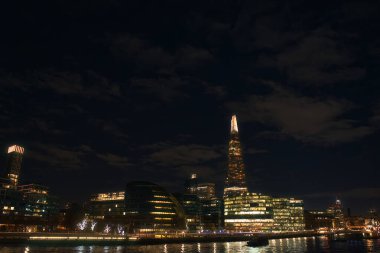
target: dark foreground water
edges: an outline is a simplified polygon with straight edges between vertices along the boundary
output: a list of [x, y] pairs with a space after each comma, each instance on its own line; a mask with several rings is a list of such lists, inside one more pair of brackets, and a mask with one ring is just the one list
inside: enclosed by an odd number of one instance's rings
[[252, 253], [256, 252], [261, 253], [266, 253], [273, 252], [278, 253], [287, 252], [291, 253], [296, 252], [347, 252], [380, 252], [380, 239], [376, 240], [366, 240], [355, 242], [337, 242], [333, 243], [324, 238], [302, 238], [280, 239], [270, 240], [269, 246], [255, 248], [247, 247], [245, 242], [211, 243], [177, 244], [151, 245], [145, 246], [87, 246], [65, 247], [60, 247], [56, 248], [52, 247], [31, 246], [27, 247], [23, 246], [0, 246], [0, 253], [48, 253], [98, 253], [102, 252], [113, 253], [134, 252], [149, 253], [183, 253], [187, 252], [204, 253]]

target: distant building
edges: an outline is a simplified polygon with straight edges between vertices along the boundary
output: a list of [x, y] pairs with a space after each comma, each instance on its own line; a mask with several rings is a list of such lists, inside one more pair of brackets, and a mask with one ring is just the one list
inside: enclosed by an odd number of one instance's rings
[[273, 221], [274, 219], [273, 230], [276, 231], [288, 231], [293, 230], [292, 224], [290, 223], [291, 219], [291, 211], [289, 205], [289, 199], [287, 198], [273, 198]]
[[215, 184], [213, 183], [199, 183], [196, 188], [196, 195], [202, 200], [209, 200], [215, 198], [216, 198], [215, 189]]
[[190, 178], [186, 180], [185, 189], [185, 194], [179, 198], [180, 202], [184, 209], [186, 217], [187, 225], [187, 229], [190, 231], [196, 231], [211, 230], [213, 231], [222, 229], [223, 225], [223, 205], [221, 199], [216, 197], [215, 187], [215, 183], [198, 183], [198, 179], [196, 174], [191, 174]]
[[290, 220], [289, 225], [289, 230], [287, 231], [300, 231], [305, 229], [304, 210], [304, 205], [303, 200], [296, 199], [292, 198], [289, 199]]
[[215, 198], [205, 199], [201, 200], [202, 208], [202, 214], [201, 218], [202, 220], [203, 230], [211, 230], [213, 231], [222, 229], [224, 225], [223, 218], [223, 203], [221, 199], [214, 197]]
[[333, 204], [327, 209], [327, 213], [333, 216], [333, 228], [336, 229], [344, 229], [345, 227], [344, 217], [343, 206], [340, 200], [338, 199], [337, 198], [334, 204]]
[[22, 161], [24, 152], [24, 148], [20, 146], [17, 145], [13, 145], [8, 148], [7, 153], [7, 163], [6, 167], [7, 169], [7, 173], [6, 178], [8, 178], [10, 182], [9, 187], [16, 188], [18, 184], [19, 180], [19, 176], [20, 174]]
[[36, 184], [28, 184], [26, 185], [22, 185], [18, 187], [18, 191], [23, 194], [24, 206], [24, 212], [25, 216], [31, 216], [40, 217], [51, 218], [57, 215], [59, 211], [58, 204], [58, 200], [54, 197], [50, 196], [48, 192], [48, 188], [44, 186]]
[[305, 210], [304, 213], [305, 224], [305, 228], [308, 230], [318, 230], [320, 229], [329, 230], [334, 227], [333, 226], [333, 215], [325, 211], [311, 210]]
[[247, 189], [245, 171], [241, 147], [238, 135], [238, 127], [235, 114], [231, 121], [231, 138], [229, 142], [228, 161], [228, 170], [224, 190], [224, 225], [226, 230], [238, 232], [254, 232], [277, 231], [297, 231], [304, 230], [305, 226], [303, 210], [303, 201], [291, 198], [276, 198], [258, 193], [249, 193]]
[[225, 229], [230, 231], [243, 232], [271, 231], [274, 224], [273, 213], [273, 205], [271, 197], [269, 196], [253, 193], [244, 193], [238, 196], [228, 197], [224, 197], [224, 217]]
[[203, 229], [203, 224], [201, 219], [202, 211], [202, 205], [200, 200], [198, 196], [194, 194], [185, 194], [181, 195], [178, 195], [178, 197], [176, 196], [178, 200], [182, 206], [184, 211], [186, 223], [186, 229], [191, 232], [194, 232], [199, 231]]
[[119, 192], [98, 193], [91, 196], [90, 200], [87, 205], [86, 210], [89, 219], [94, 220], [101, 223], [122, 223], [125, 219], [125, 191], [117, 191]]
[[160, 186], [149, 182], [138, 182], [132, 182], [127, 184], [125, 194], [125, 202], [126, 224], [130, 232], [149, 233], [171, 231], [177, 231], [185, 228], [185, 217], [184, 210], [175, 197]]
[[197, 174], [193, 173], [190, 178], [186, 179], [185, 184], [185, 193], [188, 194], [196, 194], [197, 190], [198, 182]]
[[243, 157], [239, 138], [237, 121], [236, 116], [237, 115], [233, 115], [231, 121], [230, 138], [228, 152], [228, 167], [227, 176], [225, 181], [224, 192], [224, 198], [228, 197], [239, 196], [244, 193], [248, 192], [246, 183], [244, 162], [243, 161]]
[[58, 200], [49, 194], [47, 187], [41, 185], [35, 184], [19, 185], [19, 179], [24, 151], [24, 148], [17, 145], [13, 145], [8, 148], [7, 155], [7, 163], [5, 177], [0, 179], [0, 231], [18, 231], [22, 232], [43, 231], [50, 231], [55, 229], [58, 224], [58, 217], [59, 207]]

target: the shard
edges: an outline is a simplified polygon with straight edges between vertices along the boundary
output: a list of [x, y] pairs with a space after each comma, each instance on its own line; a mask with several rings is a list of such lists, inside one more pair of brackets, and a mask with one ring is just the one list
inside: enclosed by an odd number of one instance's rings
[[238, 128], [237, 122], [236, 115], [233, 115], [231, 121], [231, 134], [229, 143], [228, 154], [228, 169], [227, 176], [225, 182], [224, 193], [224, 197], [231, 197], [240, 195], [244, 193], [248, 192], [246, 184], [245, 171], [240, 141], [239, 139]]

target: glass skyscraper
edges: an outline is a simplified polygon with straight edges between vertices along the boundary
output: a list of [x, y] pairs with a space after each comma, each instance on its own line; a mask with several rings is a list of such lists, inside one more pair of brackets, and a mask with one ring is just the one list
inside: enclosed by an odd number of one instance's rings
[[246, 181], [244, 164], [241, 147], [238, 134], [238, 127], [235, 114], [231, 120], [231, 137], [229, 142], [228, 159], [228, 170], [224, 190], [224, 222], [226, 230], [236, 232], [259, 232], [282, 231], [297, 231], [304, 230], [303, 201], [291, 198], [272, 198], [271, 196], [248, 192]]
[[227, 176], [225, 182], [224, 193], [224, 197], [229, 197], [238, 196], [244, 193], [248, 192], [246, 184], [245, 171], [242, 153], [239, 137], [238, 130], [236, 115], [233, 115], [231, 121], [231, 135], [229, 143], [228, 154], [228, 169]]
[[24, 152], [24, 148], [20, 146], [16, 145], [13, 145], [8, 148], [7, 154], [8, 152], [7, 167], [7, 177], [10, 181], [10, 187], [15, 188], [17, 187], [19, 179], [19, 175], [20, 173], [22, 160]]

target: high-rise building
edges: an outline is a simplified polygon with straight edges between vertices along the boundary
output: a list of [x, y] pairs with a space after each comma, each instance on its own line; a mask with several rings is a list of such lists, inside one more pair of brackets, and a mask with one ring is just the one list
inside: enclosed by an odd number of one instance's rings
[[289, 199], [287, 198], [273, 198], [273, 213], [274, 223], [273, 230], [276, 231], [287, 231], [292, 230], [291, 227], [290, 221], [291, 217], [291, 212], [289, 206]]
[[197, 186], [196, 191], [197, 196], [202, 200], [209, 200], [216, 197], [215, 192], [215, 184], [213, 183], [199, 183]]
[[225, 182], [224, 193], [224, 197], [229, 197], [238, 196], [242, 194], [248, 192], [246, 184], [244, 163], [242, 153], [241, 146], [238, 133], [238, 127], [237, 122], [236, 115], [233, 115], [231, 121], [231, 135], [229, 143], [228, 156], [228, 169], [227, 176]]
[[304, 210], [304, 205], [303, 200], [295, 199], [294, 198], [290, 198], [289, 200], [290, 220], [289, 225], [290, 223], [290, 229], [288, 230], [297, 231], [303, 230], [305, 229]]
[[336, 198], [336, 202], [330, 206], [327, 210], [327, 213], [331, 214], [333, 217], [333, 228], [336, 229], [341, 229], [345, 228], [343, 206], [340, 200]]
[[303, 201], [291, 198], [273, 198], [267, 195], [263, 195], [259, 193], [249, 193], [247, 188], [245, 176], [245, 171], [241, 147], [238, 134], [238, 127], [235, 114], [231, 120], [231, 138], [229, 142], [228, 161], [228, 169], [224, 191], [224, 222], [226, 230], [237, 232], [246, 232], [291, 231], [296, 231], [303, 230], [305, 226], [303, 212]]
[[193, 173], [190, 178], [186, 179], [185, 184], [185, 193], [188, 194], [196, 194], [197, 188], [198, 183], [197, 174]]
[[24, 152], [24, 148], [20, 146], [16, 145], [13, 145], [8, 148], [7, 154], [8, 152], [7, 167], [7, 173], [6, 177], [10, 180], [10, 184], [9, 187], [16, 188], [18, 184], [20, 171], [21, 169], [22, 160]]
[[180, 195], [178, 194], [174, 196], [178, 199], [184, 210], [186, 222], [186, 229], [191, 232], [202, 230], [203, 228], [201, 220], [202, 210], [202, 205], [197, 195], [193, 194], [186, 194]]
[[1, 178], [0, 197], [0, 230], [5, 231], [26, 231], [30, 232], [35, 231], [49, 231], [58, 225], [58, 218], [59, 204], [57, 198], [49, 194], [47, 187], [41, 185], [33, 184], [20, 185], [20, 171], [24, 152], [24, 148], [17, 145], [11, 145], [7, 151], [7, 158], [5, 178]]
[[185, 194], [179, 197], [178, 197], [184, 209], [187, 223], [186, 224], [188, 231], [202, 231], [207, 230], [212, 231], [221, 229], [223, 224], [223, 207], [222, 200], [216, 197], [215, 187], [215, 183], [198, 183], [198, 179], [196, 174], [191, 174], [190, 178], [186, 179], [185, 188]]

